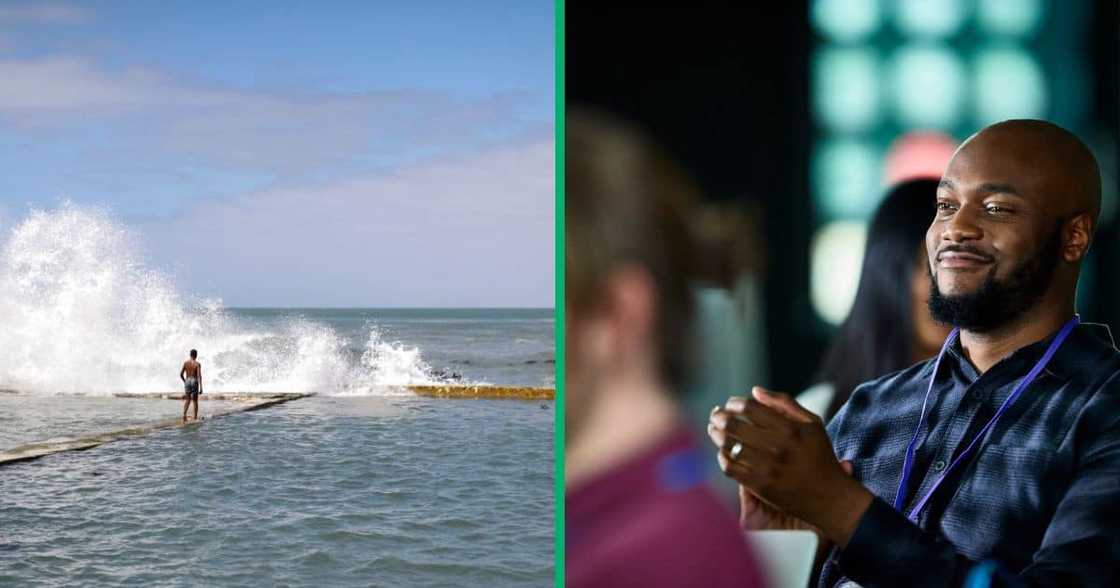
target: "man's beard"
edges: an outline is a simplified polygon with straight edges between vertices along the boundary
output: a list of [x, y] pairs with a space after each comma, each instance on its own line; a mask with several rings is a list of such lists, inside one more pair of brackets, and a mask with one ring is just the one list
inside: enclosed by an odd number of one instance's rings
[[930, 295], [928, 301], [929, 312], [936, 321], [979, 333], [989, 332], [1009, 324], [1021, 317], [1038, 303], [1051, 283], [1059, 260], [1061, 244], [1059, 223], [1042, 247], [1034, 255], [1017, 266], [1005, 280], [996, 280], [995, 275], [997, 267], [993, 266], [987, 278], [975, 292], [952, 296], [945, 296], [941, 294], [934, 275], [930, 269]]

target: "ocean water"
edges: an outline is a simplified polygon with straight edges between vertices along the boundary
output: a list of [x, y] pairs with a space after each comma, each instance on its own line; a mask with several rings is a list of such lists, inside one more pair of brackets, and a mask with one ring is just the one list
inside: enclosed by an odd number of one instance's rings
[[371, 381], [422, 383], [427, 380], [519, 386], [553, 387], [555, 383], [554, 314], [552, 309], [234, 309], [228, 310], [231, 316], [259, 332], [282, 332], [286, 325], [295, 323], [324, 325], [344, 340], [343, 354], [352, 366], [361, 366], [363, 357], [369, 358], [370, 338], [375, 338], [375, 349], [379, 344], [381, 364], [372, 366]]
[[486, 400], [456, 401], [411, 397], [314, 397], [187, 427], [162, 430], [148, 436], [0, 468], [0, 586], [543, 586], [551, 584], [553, 571], [552, 403]]
[[[551, 309], [241, 309], [195, 296], [149, 265], [125, 228], [106, 213], [65, 205], [56, 210], [32, 213], [0, 239], [0, 438], [0, 451], [29, 442], [101, 432], [178, 416], [180, 401], [116, 398], [115, 392], [179, 392], [178, 370], [189, 348], [199, 349], [206, 392], [303, 392], [315, 395], [252, 413], [241, 413], [76, 452], [0, 467], [0, 586], [166, 585], [171, 586], [537, 586], [551, 584], [553, 569], [553, 402], [431, 399], [412, 395], [407, 385], [457, 383], [551, 387], [554, 381], [553, 322]], [[204, 415], [233, 405], [204, 396], [200, 408]]]

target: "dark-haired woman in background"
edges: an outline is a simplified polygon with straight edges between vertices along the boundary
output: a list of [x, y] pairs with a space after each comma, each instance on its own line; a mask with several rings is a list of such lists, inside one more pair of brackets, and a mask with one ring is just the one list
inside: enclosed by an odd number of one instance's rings
[[927, 308], [930, 283], [924, 247], [925, 234], [934, 216], [938, 179], [917, 179], [896, 185], [885, 196], [870, 224], [857, 293], [851, 310], [832, 342], [818, 374], [818, 383], [801, 394], [797, 401], [828, 422], [846, 402], [855, 386], [906, 367], [936, 354], [950, 329], [933, 321]]

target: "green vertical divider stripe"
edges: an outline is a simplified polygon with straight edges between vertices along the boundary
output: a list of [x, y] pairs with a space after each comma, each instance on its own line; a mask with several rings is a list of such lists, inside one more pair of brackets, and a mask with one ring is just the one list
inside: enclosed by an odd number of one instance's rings
[[565, 391], [564, 296], [565, 289], [564, 224], [565, 202], [564, 194], [565, 176], [565, 78], [564, 53], [565, 39], [564, 0], [556, 0], [555, 33], [555, 266], [555, 321], [556, 389], [554, 434], [555, 490], [555, 547], [554, 551], [555, 571], [555, 586], [562, 588], [565, 582], [565, 547], [564, 460], [565, 439], [564, 422]]

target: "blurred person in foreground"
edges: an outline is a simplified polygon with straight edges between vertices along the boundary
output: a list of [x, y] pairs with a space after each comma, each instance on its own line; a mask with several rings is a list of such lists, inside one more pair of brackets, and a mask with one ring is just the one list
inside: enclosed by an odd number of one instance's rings
[[796, 400], [827, 423], [839, 411], [857, 385], [899, 370], [937, 354], [950, 329], [932, 318], [927, 306], [930, 289], [930, 281], [924, 241], [936, 200], [938, 179], [922, 178], [901, 183], [891, 188], [881, 202], [869, 227], [857, 292], [850, 312], [838, 331], [825, 355], [816, 385], [804, 391]]
[[685, 222], [695, 192], [682, 173], [642, 138], [609, 118], [570, 111], [566, 128], [566, 469], [566, 577], [568, 586], [760, 586], [761, 578], [732, 513], [703, 484], [707, 452], [701, 450], [683, 419], [675, 397], [686, 374], [692, 304], [687, 277], [692, 249]]
[[1090, 247], [1100, 210], [1100, 177], [1095, 157], [1074, 134], [1045, 121], [1015, 120], [992, 125], [975, 134], [957, 150], [941, 180], [925, 243], [932, 282], [929, 307], [935, 319], [956, 326], [935, 358], [859, 386], [828, 427], [787, 396], [755, 387], [750, 398], [733, 398], [712, 413], [710, 433], [721, 468], [740, 483], [742, 516], [753, 528], [810, 528], [835, 545], [821, 575], [820, 586], [959, 586], [981, 559], [1017, 575], [1013, 582], [1033, 586], [1119, 586], [1120, 575], [1120, 356], [1105, 325], [1082, 324], [1073, 307], [1080, 265]]

